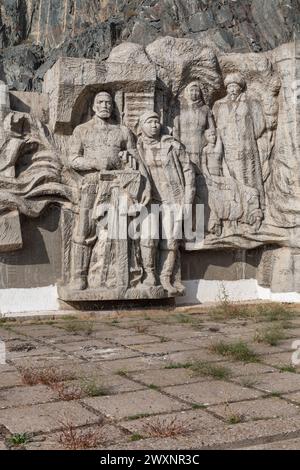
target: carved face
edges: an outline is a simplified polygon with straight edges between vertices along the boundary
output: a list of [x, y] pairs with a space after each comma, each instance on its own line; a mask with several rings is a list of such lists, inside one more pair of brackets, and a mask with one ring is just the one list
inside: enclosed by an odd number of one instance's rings
[[232, 101], [234, 101], [239, 97], [242, 92], [242, 90], [241, 86], [237, 83], [230, 83], [227, 87], [227, 92]]
[[216, 143], [216, 133], [213, 131], [207, 131], [205, 134], [206, 141], [209, 143], [214, 144]]
[[202, 100], [202, 94], [201, 89], [199, 84], [195, 82], [196, 83], [191, 83], [186, 89], [186, 97], [188, 101], [195, 102]]
[[156, 117], [152, 117], [150, 118], [149, 118], [143, 123], [142, 130], [145, 135], [150, 138], [154, 138], [160, 136], [161, 126], [159, 119]]
[[101, 93], [97, 94], [94, 101], [93, 110], [98, 117], [104, 119], [108, 119], [111, 117], [113, 106], [112, 98], [108, 93], [100, 92]]

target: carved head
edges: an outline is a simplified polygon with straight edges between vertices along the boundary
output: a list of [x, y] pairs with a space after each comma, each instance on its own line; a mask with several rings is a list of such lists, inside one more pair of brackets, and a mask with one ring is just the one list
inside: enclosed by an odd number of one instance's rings
[[185, 89], [184, 94], [187, 101], [191, 103], [203, 102], [203, 96], [200, 84], [200, 82], [196, 81], [192, 81]]
[[204, 134], [206, 142], [208, 143], [215, 144], [216, 142], [217, 137], [216, 132], [214, 129], [207, 129]]
[[160, 116], [157, 113], [153, 112], [146, 112], [141, 116], [139, 120], [139, 124], [141, 131], [143, 135], [149, 138], [157, 138], [160, 136], [161, 130]]
[[246, 86], [246, 83], [242, 76], [239, 72], [235, 73], [234, 73], [227, 75], [224, 82], [227, 90], [228, 95], [232, 101], [236, 101], [237, 99], [241, 94], [244, 90]]
[[113, 108], [113, 100], [110, 94], [106, 92], [99, 92], [95, 97], [93, 106], [93, 110], [98, 117], [102, 119], [108, 119], [111, 117]]

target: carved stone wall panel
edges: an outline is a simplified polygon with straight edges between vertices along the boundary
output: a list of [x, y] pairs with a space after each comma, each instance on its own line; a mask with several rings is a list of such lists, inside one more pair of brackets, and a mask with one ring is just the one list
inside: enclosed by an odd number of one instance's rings
[[[42, 94], [9, 92], [6, 85], [0, 83], [0, 251], [22, 249], [22, 217], [38, 217], [54, 202], [61, 210], [62, 274], [58, 281], [60, 298], [67, 301], [141, 299], [176, 297], [184, 292], [181, 282], [181, 265], [185, 278], [247, 279], [256, 276], [259, 283], [275, 291], [298, 292], [300, 288], [300, 139], [298, 130], [300, 117], [298, 93], [300, 47], [297, 40], [266, 53], [225, 54], [194, 39], [163, 37], [146, 46], [124, 42], [113, 50], [107, 61], [67, 58], [60, 58], [45, 77]], [[175, 226], [185, 204], [193, 205], [194, 217], [196, 205], [202, 205], [204, 213], [204, 238], [192, 243], [184, 232], [178, 239], [172, 235], [162, 236], [163, 215], [154, 220], [159, 234], [155, 240], [143, 231], [148, 218], [141, 219], [142, 210], [155, 205], [160, 209], [177, 203], [176, 216], [169, 222]], [[113, 225], [123, 213], [125, 228], [140, 221], [141, 238], [133, 241], [128, 234], [122, 239], [111, 238], [109, 213], [104, 204], [113, 208]]]

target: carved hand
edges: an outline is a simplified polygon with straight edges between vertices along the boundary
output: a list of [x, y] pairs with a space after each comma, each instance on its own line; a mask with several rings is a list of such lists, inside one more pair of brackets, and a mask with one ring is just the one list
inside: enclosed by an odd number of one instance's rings
[[151, 197], [151, 190], [148, 188], [146, 188], [143, 193], [142, 196], [141, 200], [141, 204], [144, 206], [146, 206], [150, 203]]
[[120, 159], [121, 159], [125, 166], [128, 165], [130, 169], [137, 170], [138, 168], [138, 162], [134, 155], [133, 155], [126, 150], [127, 151], [121, 151], [119, 154]]
[[79, 157], [74, 159], [71, 163], [71, 167], [75, 170], [80, 171], [85, 171], [96, 170], [100, 171], [101, 170], [100, 163], [95, 159], [91, 160], [87, 160], [83, 157]]

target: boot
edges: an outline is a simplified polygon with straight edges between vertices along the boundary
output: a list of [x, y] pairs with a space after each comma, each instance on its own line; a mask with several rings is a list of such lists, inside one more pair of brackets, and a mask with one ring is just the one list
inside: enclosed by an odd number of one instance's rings
[[180, 279], [176, 279], [174, 283], [174, 287], [176, 290], [178, 294], [178, 295], [182, 295], [182, 296], [184, 295], [186, 291], [184, 286], [183, 285], [179, 280]]
[[161, 253], [162, 265], [162, 269], [160, 277], [161, 285], [163, 286], [164, 290], [166, 290], [170, 296], [174, 296], [177, 294], [177, 290], [172, 284], [172, 277], [175, 264], [176, 260], [176, 251], [174, 250], [162, 250]]
[[179, 249], [176, 254], [177, 254], [176, 259], [173, 276], [174, 279], [174, 283], [173, 284], [177, 291], [178, 295], [182, 296], [183, 295], [185, 294], [185, 287], [182, 285], [181, 280], [181, 253]]
[[71, 274], [71, 278], [69, 286], [71, 290], [85, 290], [87, 287], [87, 280], [91, 251], [91, 247], [73, 242], [72, 247], [72, 259]]
[[142, 246], [141, 249], [142, 258], [145, 276], [145, 278], [143, 282], [143, 285], [151, 287], [156, 285], [155, 261], [155, 249], [154, 247], [150, 247]]

